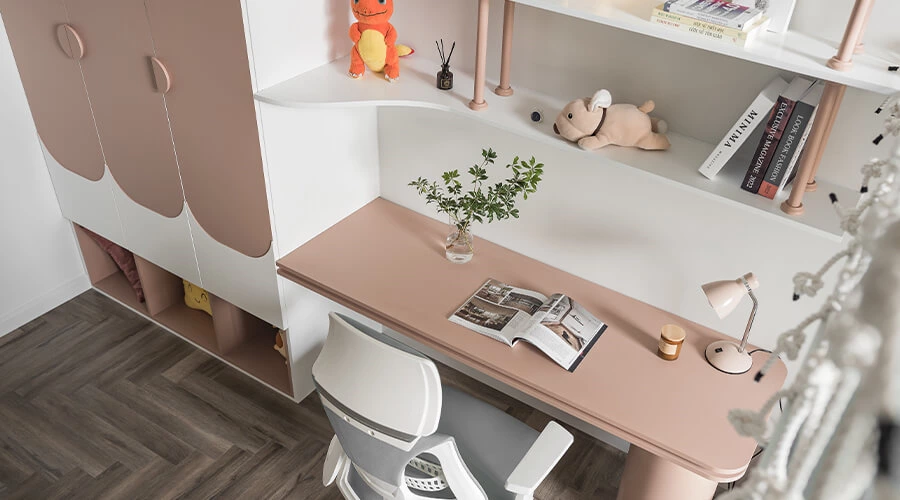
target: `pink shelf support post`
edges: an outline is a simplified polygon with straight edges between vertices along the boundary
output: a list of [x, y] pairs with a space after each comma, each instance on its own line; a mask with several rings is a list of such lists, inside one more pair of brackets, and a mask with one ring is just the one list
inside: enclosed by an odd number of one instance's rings
[[793, 187], [789, 197], [781, 206], [782, 211], [793, 216], [800, 215], [805, 211], [802, 201], [807, 189], [812, 182], [820, 159], [832, 127], [844, 86], [831, 82], [827, 82], [816, 115], [825, 119], [815, 119], [810, 136], [805, 147], [807, 151], [815, 154], [802, 155], [797, 176], [793, 183]]
[[875, 0], [856, 0], [854, 7], [849, 20], [840, 46], [837, 54], [828, 61], [827, 65], [831, 68], [840, 71], [848, 71], [852, 66], [852, 58], [859, 45]]
[[485, 109], [488, 105], [484, 98], [486, 64], [489, 12], [489, 0], [479, 0], [478, 13], [478, 21], [476, 46], [476, 60], [474, 84], [474, 94], [473, 99], [468, 105], [470, 109], [477, 111]]
[[515, 11], [515, 2], [509, 0], [505, 0], [501, 63], [500, 82], [499, 86], [495, 88], [495, 93], [500, 96], [511, 96], [513, 93], [510, 83], [510, 75], [513, 35]]
[[827, 140], [829, 139], [846, 91], [846, 86], [840, 85], [839, 86], [831, 114], [828, 118], [824, 118], [827, 124], [824, 139], [815, 155], [815, 159], [813, 163], [813, 168], [810, 179], [806, 187], [806, 192], [812, 192], [817, 190], [816, 176], [827, 144]]
[[861, 54], [865, 52], [865, 45], [863, 40], [865, 33], [874, 5], [874, 1], [870, 3], [870, 4], [866, 12], [862, 30], [859, 34], [858, 40], [854, 52], [856, 54]]

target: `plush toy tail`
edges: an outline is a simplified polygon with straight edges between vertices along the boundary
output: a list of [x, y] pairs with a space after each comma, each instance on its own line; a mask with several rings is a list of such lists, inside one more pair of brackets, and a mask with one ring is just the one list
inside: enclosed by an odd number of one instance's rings
[[654, 101], [650, 100], [648, 100], [642, 105], [637, 108], [642, 112], [646, 114], [648, 114], [651, 112], [655, 109], [655, 105]]
[[416, 51], [410, 47], [400, 44], [395, 45], [396, 49], [396, 50], [399, 57], [402, 57], [410, 55], [414, 53]]

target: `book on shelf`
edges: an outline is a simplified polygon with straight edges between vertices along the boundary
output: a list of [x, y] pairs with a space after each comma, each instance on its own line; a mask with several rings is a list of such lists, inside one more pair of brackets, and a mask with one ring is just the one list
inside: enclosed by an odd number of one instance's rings
[[662, 4], [664, 11], [722, 26], [744, 30], [750, 29], [764, 15], [761, 10], [736, 4], [723, 0], [668, 0]]
[[792, 173], [801, 154], [812, 127], [818, 104], [824, 90], [824, 83], [818, 82], [795, 105], [773, 159], [762, 181], [758, 194], [773, 200], [777, 194], [782, 191]]
[[661, 10], [661, 5], [655, 9], [650, 19], [652, 23], [665, 26], [685, 32], [690, 33], [712, 40], [731, 44], [740, 47], [745, 47], [753, 43], [760, 33], [765, 32], [769, 22], [768, 18], [764, 16], [746, 31], [735, 28], [730, 28], [675, 14]]
[[764, 88], [748, 107], [700, 167], [699, 172], [708, 179], [712, 179], [721, 171], [742, 145], [768, 114], [773, 107], [780, 94], [788, 87], [789, 83], [780, 77], [776, 77]]
[[774, 156], [796, 102], [804, 96], [813, 84], [813, 82], [803, 77], [795, 77], [789, 86], [778, 98], [769, 115], [764, 132], [741, 185], [742, 189], [756, 194], [759, 190], [764, 176]]
[[513, 347], [519, 341], [524, 341], [532, 344], [569, 372], [574, 371], [606, 329], [607, 325], [598, 319], [569, 297], [562, 294], [554, 294], [549, 297], [534, 291], [514, 287], [490, 278], [457, 310], [449, 317], [450, 321]]

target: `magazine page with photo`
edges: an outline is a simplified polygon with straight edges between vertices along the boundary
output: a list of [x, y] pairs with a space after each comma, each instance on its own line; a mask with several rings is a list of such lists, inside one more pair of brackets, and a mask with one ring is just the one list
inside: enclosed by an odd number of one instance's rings
[[530, 328], [534, 321], [532, 316], [548, 301], [546, 296], [533, 291], [512, 287], [491, 278], [451, 316], [450, 320], [467, 328], [505, 343], [511, 346], [516, 336]]
[[573, 371], [606, 329], [606, 325], [570, 298], [562, 294], [554, 294], [549, 298], [537, 292], [514, 287], [490, 278], [448, 319], [453, 322], [511, 346], [519, 340], [523, 340], [534, 345], [565, 369]]
[[562, 294], [554, 294], [538, 311], [533, 317], [534, 323], [519, 337], [539, 347], [556, 362], [570, 371], [574, 370], [606, 329], [606, 325], [569, 297]]

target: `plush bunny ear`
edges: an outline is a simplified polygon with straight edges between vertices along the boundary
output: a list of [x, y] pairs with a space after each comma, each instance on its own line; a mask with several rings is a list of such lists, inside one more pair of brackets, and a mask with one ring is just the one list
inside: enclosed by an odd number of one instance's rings
[[591, 112], [596, 111], [601, 108], [608, 108], [612, 104], [611, 99], [611, 94], [606, 89], [602, 89], [594, 94], [592, 98], [588, 107]]

